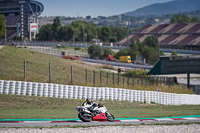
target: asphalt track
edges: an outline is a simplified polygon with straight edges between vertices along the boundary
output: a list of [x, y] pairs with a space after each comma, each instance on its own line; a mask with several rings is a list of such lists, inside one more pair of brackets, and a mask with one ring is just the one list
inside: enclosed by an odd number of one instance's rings
[[78, 119], [0, 119], [0, 127], [50, 127], [69, 126], [93, 126], [110, 125], [108, 126], [117, 125], [131, 125], [150, 124], [164, 124], [188, 123], [200, 123], [200, 115], [195, 115], [193, 116], [188, 116], [172, 117], [154, 118], [116, 118], [115, 122], [101, 121], [83, 122]]
[[89, 62], [94, 63], [104, 64], [116, 66], [122, 67], [133, 68], [147, 69], [151, 69], [154, 67], [150, 65], [141, 65], [129, 63], [113, 62], [115, 61], [111, 62], [113, 61], [98, 60], [85, 58], [80, 58], [81, 61]]

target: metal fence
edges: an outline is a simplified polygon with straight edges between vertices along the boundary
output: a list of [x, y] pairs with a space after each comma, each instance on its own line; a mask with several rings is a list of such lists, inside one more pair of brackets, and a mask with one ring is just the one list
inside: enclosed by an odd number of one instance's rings
[[[89, 44], [78, 42], [63, 42], [47, 41], [30, 41], [32, 42], [28, 41], [15, 41], [9, 40], [11, 41], [7, 41], [6, 44], [12, 45], [25, 46], [58, 46], [58, 45], [60, 46], [75, 47], [88, 48], [89, 46]], [[125, 46], [117, 46], [105, 45], [100, 46], [104, 48], [120, 49], [126, 49], [129, 47]], [[0, 41], [0, 45], [5, 45], [5, 41]]]
[[[133, 88], [137, 86], [156, 86], [163, 85], [163, 84], [168, 86], [173, 85], [176, 83], [176, 78], [171, 77], [141, 76], [126, 76], [124, 71], [122, 74], [118, 73], [111, 72], [98, 70], [97, 69], [88, 67], [86, 69], [76, 65], [74, 66], [72, 65], [64, 66], [61, 64], [51, 64], [51, 62], [48, 63], [50, 64], [46, 64], [46, 71], [49, 74], [43, 75], [44, 79], [39, 79], [43, 82], [54, 83], [68, 84], [75, 85], [79, 85], [100, 86], [118, 87], [127, 88]], [[31, 71], [30, 69], [31, 65], [35, 67], [36, 71], [38, 66], [39, 69], [39, 66], [33, 62], [28, 61], [24, 60], [24, 73], [23, 77], [25, 82], [28, 78], [29, 81], [33, 81], [31, 78], [33, 74], [33, 72], [32, 71], [30, 75], [27, 71]], [[17, 79], [13, 79], [11, 80], [15, 80]]]

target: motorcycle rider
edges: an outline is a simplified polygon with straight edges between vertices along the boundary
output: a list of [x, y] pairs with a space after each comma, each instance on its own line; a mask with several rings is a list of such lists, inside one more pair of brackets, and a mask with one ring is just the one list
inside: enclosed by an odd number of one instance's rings
[[103, 106], [102, 104], [95, 103], [92, 99], [88, 98], [87, 97], [86, 101], [81, 105], [84, 106], [90, 111], [93, 113], [95, 112], [95, 110]]

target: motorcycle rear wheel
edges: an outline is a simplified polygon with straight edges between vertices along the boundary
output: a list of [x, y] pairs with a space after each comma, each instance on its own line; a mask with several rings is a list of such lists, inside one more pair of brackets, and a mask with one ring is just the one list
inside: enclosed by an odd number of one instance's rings
[[92, 116], [88, 114], [80, 113], [78, 115], [79, 119], [83, 121], [84, 122], [88, 122], [92, 121]]

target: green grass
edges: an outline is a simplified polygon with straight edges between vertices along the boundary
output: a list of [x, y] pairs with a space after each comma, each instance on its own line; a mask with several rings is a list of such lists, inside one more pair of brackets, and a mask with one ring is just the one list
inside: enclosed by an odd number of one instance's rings
[[[0, 98], [0, 119], [64, 119], [77, 118], [78, 113], [75, 108], [77, 107], [75, 106], [80, 106], [84, 100], [64, 99], [53, 98], [35, 97], [24, 96], [8, 95], [2, 95], [1, 93]], [[136, 103], [111, 101], [96, 101], [96, 102], [104, 104], [108, 109], [109, 112], [113, 114], [116, 118], [144, 118], [167, 117], [180, 116], [195, 115], [199, 115], [200, 113], [200, 106], [191, 105], [191, 106], [187, 105], [177, 106], [168, 106], [152, 104], [151, 105]]]
[[[71, 76], [70, 70], [73, 65], [73, 82], [72, 84], [76, 85], [87, 86], [93, 86], [93, 71], [96, 70], [95, 86], [111, 87], [118, 88], [124, 88], [138, 90], [148, 90], [155, 91], [159, 89], [163, 92], [180, 93], [193, 94], [192, 90], [190, 90], [183, 86], [179, 85], [166, 86], [165, 84], [160, 84], [158, 85], [149, 80], [148, 82], [142, 81], [138, 78], [138, 79], [134, 78], [134, 86], [132, 86], [132, 78], [129, 79], [129, 86], [128, 83], [128, 79], [126, 76], [124, 79], [124, 86], [123, 83], [123, 78], [121, 74], [120, 79], [119, 86], [117, 82], [118, 80], [117, 74], [115, 74], [115, 83], [113, 86], [113, 74], [110, 72], [107, 85], [107, 76], [105, 71], [103, 71], [102, 65], [96, 65], [96, 66], [85, 63], [81, 61], [75, 61], [63, 59], [55, 56], [43, 54], [22, 48], [19, 48], [7, 46], [0, 49], [0, 80], [9, 80], [24, 81], [24, 65], [23, 63], [25, 59], [27, 61], [26, 72], [26, 81], [34, 82], [49, 83], [49, 62], [51, 62], [52, 83], [61, 84], [71, 84]], [[87, 85], [85, 79], [85, 69], [89, 70], [87, 76], [88, 80]], [[102, 82], [100, 85], [100, 71], [102, 71]]]
[[[36, 82], [49, 82], [49, 62], [51, 62], [52, 70], [52, 83], [69, 84], [70, 82], [70, 67], [73, 66], [74, 68], [74, 75], [77, 75], [77, 77], [82, 73], [82, 70], [87, 69], [96, 70], [98, 69], [92, 66], [91, 66], [79, 61], [75, 61], [67, 60], [53, 56], [27, 50], [22, 48], [10, 47], [4, 47], [4, 48], [0, 50], [0, 79], [5, 80], [18, 80], [23, 81], [24, 79], [23, 72], [24, 74], [24, 68], [23, 62], [25, 58], [27, 61], [27, 81]], [[77, 78], [76, 77], [74, 77], [75, 82]]]

